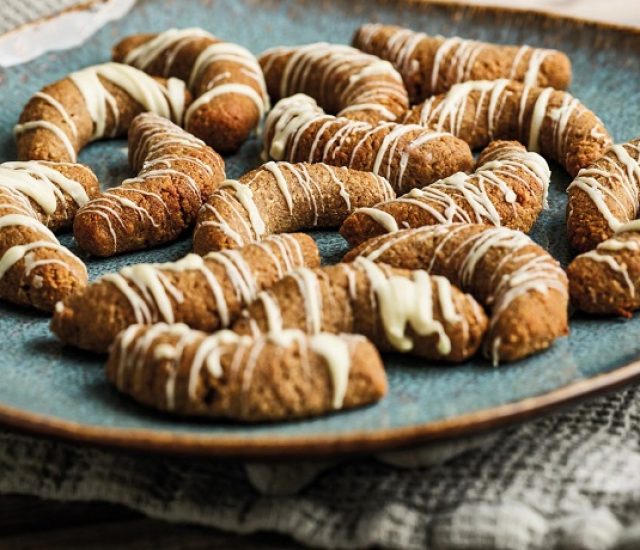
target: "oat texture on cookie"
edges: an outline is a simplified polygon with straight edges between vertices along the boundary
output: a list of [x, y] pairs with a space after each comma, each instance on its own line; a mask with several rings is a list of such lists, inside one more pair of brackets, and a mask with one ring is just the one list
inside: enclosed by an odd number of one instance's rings
[[43, 160], [76, 162], [78, 152], [87, 144], [98, 139], [119, 137], [126, 134], [134, 117], [143, 112], [151, 112], [180, 123], [186, 106], [190, 101], [190, 96], [183, 81], [173, 78], [168, 79], [152, 78], [142, 71], [126, 65], [111, 62], [86, 68], [72, 73], [63, 79], [47, 86], [33, 95], [24, 108], [14, 129], [19, 160]]
[[199, 213], [194, 234], [194, 252], [201, 254], [216, 250], [239, 247], [251, 242], [258, 241], [271, 234], [293, 232], [303, 229], [324, 228], [337, 228], [354, 209], [370, 206], [395, 197], [394, 191], [385, 179], [372, 173], [318, 163], [312, 164], [271, 161], [237, 179], [223, 182], [219, 190], [211, 195]]
[[160, 323], [152, 326], [133, 325], [119, 335], [111, 351], [106, 368], [107, 377], [118, 389], [140, 402], [155, 408], [177, 414], [232, 419], [249, 422], [286, 420], [325, 414], [341, 409], [348, 409], [372, 403], [382, 398], [387, 393], [387, 381], [382, 361], [375, 347], [362, 336], [347, 334], [340, 335], [324, 333], [309, 336], [301, 331], [289, 330], [253, 338], [225, 331], [209, 334], [191, 329], [183, 324], [168, 325]]
[[404, 195], [371, 207], [360, 208], [347, 218], [340, 229], [341, 235], [353, 246], [379, 234], [394, 232], [402, 229], [429, 225], [459, 223], [481, 223], [512, 228], [528, 232], [546, 205], [550, 171], [546, 161], [539, 155], [528, 151], [518, 142], [496, 141], [487, 146], [479, 156], [474, 173], [459, 172], [421, 189], [417, 188]]
[[492, 140], [517, 140], [524, 144], [530, 152], [538, 152], [546, 158], [555, 160], [572, 176], [602, 156], [612, 143], [610, 135], [601, 120], [570, 93], [547, 87], [537, 87], [506, 79], [492, 81], [470, 81], [457, 84], [445, 93], [430, 97], [423, 102], [411, 108], [401, 120], [405, 123], [418, 124], [442, 132], [449, 132], [467, 142], [472, 149], [484, 147]]
[[415, 187], [421, 187], [457, 172], [470, 170], [474, 163], [468, 144], [445, 131], [434, 131], [415, 124], [397, 124], [393, 122], [382, 122], [374, 125], [366, 122], [325, 114], [313, 98], [303, 94], [296, 94], [278, 102], [266, 118], [264, 133], [264, 154], [274, 160], [285, 160], [291, 162], [319, 162], [371, 172], [387, 179], [396, 193], [404, 193]]
[[184, 116], [184, 128], [221, 153], [234, 153], [257, 127], [269, 106], [263, 74], [256, 59], [250, 51], [239, 45], [224, 41], [199, 28], [169, 29], [159, 34], [138, 34], [124, 38], [113, 48], [112, 55], [114, 60], [134, 66], [152, 75], [162, 77], [176, 77], [186, 82], [195, 100], [186, 110]]
[[259, 293], [256, 299], [233, 327], [234, 332], [255, 335], [295, 328], [314, 335], [321, 332], [340, 333], [357, 333], [366, 336], [382, 351], [402, 352], [433, 360], [459, 362], [471, 357], [480, 346], [488, 325], [487, 318], [482, 308], [473, 297], [458, 290], [445, 277], [429, 275], [426, 271], [394, 268], [359, 257], [352, 263], [342, 263], [317, 269], [303, 268], [292, 271], [270, 288]]
[[389, 62], [346, 45], [332, 44], [323, 42], [301, 46], [272, 48], [262, 53], [259, 58], [270, 96], [275, 101], [299, 93], [303, 93], [313, 97], [326, 112], [349, 118], [373, 123], [381, 121], [393, 121], [409, 108], [409, 100], [401, 76]]
[[173, 323], [182, 322], [194, 328], [210, 332], [227, 327], [237, 318], [243, 308], [254, 300], [260, 291], [272, 285], [290, 270], [300, 267], [317, 267], [320, 263], [318, 250], [312, 238], [303, 234], [273, 235], [259, 243], [255, 243], [239, 249], [212, 253], [202, 256], [190, 254], [175, 262], [152, 264], [136, 264], [122, 268], [119, 272], [107, 274], [92, 282], [84, 291], [66, 299], [57, 307], [51, 325], [52, 331], [65, 343], [94, 352], [106, 352], [118, 333], [129, 325], [137, 323], [150, 324], [161, 322]]
[[588, 313], [630, 316], [632, 311], [640, 308], [640, 223], [638, 219], [640, 194], [640, 137], [625, 143], [612, 146], [607, 153], [592, 165], [580, 171], [568, 189], [567, 226], [570, 242], [573, 247], [584, 252], [575, 258], [568, 268], [571, 298], [575, 306]]
[[144, 113], [134, 118], [129, 131], [129, 159], [132, 170], [139, 172], [136, 177], [124, 180], [120, 186], [109, 189], [90, 201], [79, 210], [74, 221], [74, 235], [79, 247], [94, 255], [103, 257], [134, 250], [138, 250], [173, 241], [193, 226], [199, 208], [225, 177], [223, 160], [212, 148], [168, 120], [152, 113]]
[[590, 250], [619, 231], [623, 231], [634, 223], [640, 212], [640, 137], [626, 143], [613, 145], [606, 153], [592, 164], [581, 170], [568, 188], [567, 228], [570, 244], [579, 251], [586, 251]]
[[443, 93], [456, 84], [471, 80], [493, 80], [504, 78], [518, 81], [530, 86], [551, 87], [560, 90], [568, 89], [571, 79], [571, 62], [565, 54], [557, 50], [531, 47], [527, 45], [516, 46], [495, 44], [456, 37], [445, 37], [438, 35], [431, 35], [396, 26], [369, 23], [361, 26], [354, 35], [353, 43], [357, 48], [390, 61], [402, 76], [413, 104], [433, 95]]
[[0, 164], [0, 298], [19, 305], [27, 305], [50, 312], [58, 301], [82, 289], [87, 283], [87, 271], [82, 261], [60, 244], [53, 232], [69, 228], [76, 211], [98, 193], [98, 182], [92, 171], [83, 165], [60, 162], [29, 161], [17, 161]]
[[463, 291], [470, 293], [491, 312], [488, 332], [484, 342], [484, 353], [495, 362], [517, 360], [547, 348], [558, 338], [568, 334], [568, 286], [566, 274], [554, 258], [522, 232], [506, 228], [474, 224], [451, 224], [409, 229], [373, 238], [347, 253], [344, 261], [351, 261], [361, 256], [371, 260], [406, 269], [423, 269], [432, 274], [446, 277]]

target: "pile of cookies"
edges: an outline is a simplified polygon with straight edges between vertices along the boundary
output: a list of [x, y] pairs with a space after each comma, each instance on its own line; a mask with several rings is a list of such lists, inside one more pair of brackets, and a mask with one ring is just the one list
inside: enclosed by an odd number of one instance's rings
[[[524, 46], [501, 46], [453, 37], [432, 36], [397, 27], [369, 23], [356, 31], [352, 46], [323, 43], [269, 49], [256, 59], [248, 50], [195, 28], [129, 36], [114, 46], [112, 62], [82, 69], [32, 95], [15, 128], [19, 161], [0, 164], [0, 298], [54, 313], [51, 328], [63, 343], [96, 353], [108, 353], [107, 378], [121, 391], [149, 406], [180, 414], [230, 418], [245, 421], [272, 421], [317, 415], [376, 402], [388, 392], [381, 352], [407, 353], [438, 363], [460, 363], [481, 352], [496, 365], [540, 352], [568, 333], [568, 301], [585, 312], [629, 316], [640, 300], [640, 139], [616, 146], [599, 118], [566, 90], [571, 80], [571, 61], [561, 52]], [[567, 230], [571, 245], [580, 253], [565, 272], [556, 260], [527, 236], [547, 202], [550, 172], [546, 159], [554, 159], [575, 179], [568, 188]], [[193, 229], [193, 253], [171, 263], [130, 265], [88, 283], [85, 264], [59, 243], [53, 232], [72, 228], [78, 248], [93, 256], [106, 257], [174, 241]], [[130, 167], [138, 175], [103, 193], [91, 169], [76, 162], [79, 151], [91, 141], [128, 135]], [[236, 180], [226, 179], [223, 154], [233, 153], [260, 127], [265, 163]], [[352, 248], [339, 264], [321, 266], [317, 245], [302, 229], [337, 228]]]

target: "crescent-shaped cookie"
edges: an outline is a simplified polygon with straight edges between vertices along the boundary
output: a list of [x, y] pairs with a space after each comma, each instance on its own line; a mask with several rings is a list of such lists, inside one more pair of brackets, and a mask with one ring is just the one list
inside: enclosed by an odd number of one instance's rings
[[251, 244], [241, 249], [212, 253], [204, 257], [190, 254], [178, 261], [159, 264], [137, 264], [125, 267], [118, 272], [105, 275], [90, 284], [84, 291], [66, 299], [57, 306], [50, 328], [64, 343], [95, 352], [106, 352], [118, 333], [129, 325], [137, 323], [150, 324], [157, 322], [185, 323], [193, 328], [210, 332], [230, 326], [244, 307], [254, 300], [258, 292], [273, 284], [291, 269], [304, 266], [317, 267], [320, 263], [318, 250], [312, 238], [303, 234], [273, 235], [259, 243]]
[[517, 360], [547, 348], [559, 337], [568, 334], [568, 300], [567, 277], [558, 262], [524, 233], [506, 228], [474, 224], [451, 224], [409, 229], [373, 238], [346, 254], [345, 261], [350, 261], [360, 256], [397, 267], [408, 269], [423, 269], [432, 274], [444, 276], [463, 291], [468, 292], [491, 311], [489, 329], [484, 345], [484, 353], [495, 362]]
[[105, 63], [74, 72], [61, 80], [47, 86], [33, 95], [24, 108], [14, 129], [19, 159], [76, 162], [78, 152], [89, 143], [98, 139], [119, 137], [126, 134], [134, 117], [143, 112], [152, 112], [180, 123], [191, 96], [182, 81], [174, 78], [166, 79], [154, 79], [138, 69], [118, 63]]
[[323, 42], [301, 46], [272, 48], [262, 53], [258, 58], [264, 73], [270, 97], [275, 101], [299, 93], [312, 96], [326, 112], [349, 118], [373, 123], [381, 121], [393, 121], [409, 108], [409, 99], [400, 75], [389, 62], [348, 46]]
[[271, 234], [293, 232], [305, 229], [339, 227], [352, 210], [393, 198], [395, 194], [385, 179], [372, 173], [322, 164], [275, 162], [271, 161], [235, 180], [223, 182], [220, 189], [211, 195], [199, 213], [194, 234], [194, 251], [200, 255], [215, 250], [240, 247], [251, 242], [258, 241]]
[[297, 94], [279, 101], [268, 115], [265, 124], [264, 135], [265, 155], [275, 160], [286, 160], [290, 162], [319, 162], [371, 172], [386, 178], [397, 193], [404, 193], [415, 187], [422, 187], [457, 172], [470, 170], [473, 165], [473, 158], [467, 144], [449, 133], [429, 130], [417, 125], [385, 122], [374, 125], [364, 122], [325, 114], [313, 99], [303, 94]]
[[87, 271], [82, 261], [61, 244], [52, 232], [69, 228], [78, 209], [98, 193], [98, 182], [92, 171], [83, 165], [37, 161], [0, 163], [0, 298], [19, 305], [29, 305], [49, 312], [58, 301], [81, 290], [87, 284]]
[[129, 133], [129, 153], [130, 165], [139, 174], [134, 178], [126, 179], [120, 186], [109, 189], [91, 200], [78, 211], [74, 223], [74, 236], [79, 246], [88, 253], [103, 257], [146, 248], [175, 240], [195, 223], [197, 213], [207, 198], [224, 178], [224, 162], [218, 154], [204, 143], [165, 118], [149, 113], [143, 113], [133, 120]]
[[529, 151], [538, 152], [546, 158], [556, 160], [572, 176], [602, 156], [612, 143], [610, 135], [601, 120], [577, 99], [567, 92], [548, 88], [533, 87], [514, 81], [502, 79], [494, 81], [471, 81], [457, 84], [445, 93], [431, 97], [410, 109], [401, 121], [410, 124], [417, 124], [439, 131], [446, 131], [462, 139], [475, 149], [486, 146], [492, 139], [516, 140], [526, 145]]
[[547, 162], [538, 154], [529, 152], [518, 142], [497, 141], [490, 144], [479, 156], [475, 171], [469, 174], [457, 173], [421, 189], [415, 189], [400, 197], [369, 207], [358, 209], [346, 219], [340, 230], [341, 235], [353, 246], [361, 243], [374, 236], [403, 229], [438, 224], [465, 223], [482, 223], [498, 226], [503, 226], [528, 232], [533, 225], [546, 203], [550, 172]]
[[302, 268], [292, 271], [268, 289], [261, 292], [233, 327], [234, 332], [254, 335], [294, 328], [313, 334], [320, 332], [363, 334], [381, 350], [407, 353], [432, 360], [452, 362], [460, 362], [475, 354], [483, 339], [488, 323], [486, 314], [474, 299], [453, 286], [445, 277], [431, 276], [422, 270], [405, 270], [378, 264], [364, 258], [358, 258], [355, 262], [338, 264], [316, 269]]
[[391, 62], [401, 74], [413, 104], [433, 95], [443, 93], [456, 84], [471, 80], [492, 80], [507, 78], [525, 83], [530, 86], [551, 87], [560, 90], [568, 89], [571, 79], [571, 62], [565, 54], [557, 50], [531, 47], [527, 45], [517, 46], [497, 44], [460, 38], [429, 35], [396, 26], [369, 23], [361, 26], [354, 35], [353, 43], [357, 48]]
[[203, 140], [217, 151], [224, 153], [234, 153], [258, 125], [263, 115], [269, 108], [269, 99], [266, 92], [263, 74], [255, 57], [246, 48], [230, 42], [226, 42], [199, 28], [174, 29], [157, 34], [137, 34], [122, 39], [113, 49], [112, 55], [114, 60], [134, 66], [154, 76], [179, 78], [186, 82], [195, 100], [185, 111], [184, 126], [186, 130]]
[[106, 368], [107, 377], [119, 390], [146, 405], [175, 414], [233, 419], [248, 422], [287, 420], [325, 414], [342, 409], [349, 409], [378, 401], [387, 393], [387, 382], [383, 364], [374, 346], [362, 336], [325, 334], [309, 336], [299, 331], [286, 331], [254, 339], [227, 331], [210, 334], [193, 330], [182, 324], [167, 325], [162, 323], [150, 326], [134, 325], [123, 332], [114, 344]]

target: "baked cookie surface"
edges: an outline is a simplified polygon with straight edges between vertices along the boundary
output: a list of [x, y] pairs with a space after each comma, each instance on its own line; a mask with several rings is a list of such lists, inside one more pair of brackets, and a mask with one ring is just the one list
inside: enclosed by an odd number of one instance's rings
[[618, 231], [624, 231], [626, 224], [633, 224], [640, 213], [640, 137], [626, 143], [613, 145], [607, 152], [594, 163], [581, 170], [568, 188], [568, 201], [566, 215], [567, 232], [572, 247], [579, 251], [586, 251], [592, 249], [602, 242], [611, 237]]
[[362, 334], [368, 338], [382, 351], [407, 353], [435, 361], [460, 362], [474, 355], [483, 339], [488, 323], [482, 307], [469, 295], [464, 294], [443, 277], [431, 276], [425, 271], [396, 269], [361, 258], [352, 263], [342, 263], [313, 270], [308, 268], [294, 270], [268, 289], [260, 293], [244, 314], [233, 326], [234, 331], [243, 334], [259, 335], [294, 328], [313, 334], [321, 332]]
[[568, 284], [565, 272], [551, 255], [522, 232], [505, 228], [474, 224], [451, 224], [409, 229], [371, 239], [347, 253], [344, 260], [351, 261], [359, 257], [407, 269], [423, 269], [432, 274], [446, 277], [465, 292], [469, 292], [491, 312], [489, 328], [484, 345], [484, 352], [496, 365], [501, 361], [514, 361], [547, 348], [558, 338], [568, 334]]
[[571, 62], [565, 54], [557, 50], [530, 47], [526, 45], [508, 46], [461, 38], [456, 36], [448, 37], [427, 34], [396, 26], [370, 23], [358, 28], [353, 37], [354, 46], [389, 61], [400, 71], [414, 104], [430, 96], [445, 92], [457, 83], [472, 80], [495, 80], [505, 77], [531, 86], [550, 87], [561, 90], [567, 89], [571, 80]]
[[312, 98], [303, 94], [297, 94], [278, 101], [266, 118], [264, 132], [264, 155], [275, 160], [286, 160], [290, 162], [319, 162], [372, 172], [387, 179], [396, 193], [404, 193], [415, 187], [421, 187], [459, 171], [466, 171], [472, 169], [473, 159], [469, 146], [463, 141], [447, 132], [426, 129], [416, 124], [399, 124], [392, 122], [373, 124], [325, 114]]
[[38, 161], [0, 163], [0, 298], [19, 305], [28, 305], [50, 312], [58, 301], [81, 290], [87, 283], [87, 271], [83, 262], [59, 242], [53, 232], [69, 228], [78, 210], [98, 194], [98, 182], [92, 171], [86, 166], [78, 164]]
[[224, 181], [217, 192], [211, 195], [199, 213], [193, 237], [195, 252], [201, 254], [211, 251], [242, 246], [251, 242], [258, 241], [271, 234], [293, 232], [304, 229], [337, 228], [354, 209], [373, 206], [378, 203], [395, 197], [395, 193], [386, 179], [371, 173], [319, 163], [293, 163], [271, 161], [235, 180]]
[[492, 140], [517, 140], [524, 144], [530, 152], [538, 152], [548, 159], [556, 160], [572, 176], [602, 156], [612, 144], [611, 136], [599, 117], [568, 92], [553, 89], [531, 86], [511, 80], [501, 79], [493, 81], [468, 81], [455, 85], [445, 93], [430, 97], [420, 104], [413, 106], [401, 120], [405, 123], [419, 124], [436, 130], [449, 132], [467, 142], [472, 149], [484, 147]]
[[[2, 334], [12, 334], [5, 344], [7, 351], [17, 355], [16, 363], [2, 365], [4, 388], [0, 389], [1, 401], [55, 418], [69, 418], [102, 431], [103, 426], [129, 427], [154, 437], [162, 432], [177, 440], [203, 441], [201, 449], [191, 447], [190, 452], [217, 452], [219, 441], [233, 437], [240, 442], [237, 452], [254, 453], [261, 441], [276, 453], [275, 439], [295, 442], [297, 437], [319, 441], [329, 433], [353, 442], [358, 433], [367, 429], [374, 439], [402, 429], [433, 429], [431, 422], [497, 406], [521, 401], [582, 379], [580, 388], [588, 385], [592, 376], [624, 366], [638, 349], [634, 337], [640, 317], [624, 322], [574, 315], [571, 321], [573, 334], [545, 352], [496, 371], [481, 359], [470, 360], [459, 368], [433, 366], [418, 368], [425, 361], [395, 354], [385, 357], [392, 390], [378, 407], [328, 416], [316, 421], [264, 426], [270, 433], [253, 439], [254, 429], [226, 422], [197, 422], [156, 414], [127, 400], [105, 384], [102, 358], [62, 348], [46, 330], [47, 318], [23, 314], [22, 309], [2, 304]], [[570, 92], [600, 115], [618, 143], [639, 135], [635, 120], [627, 106], [638, 91], [633, 87], [640, 74], [638, 60], [625, 54], [636, 49], [637, 42], [630, 33], [534, 16], [524, 17], [516, 13], [494, 17], [493, 12], [465, 10], [451, 7], [408, 4], [400, 15], [394, 3], [380, 2], [375, 6], [380, 21], [394, 21], [428, 33], [479, 37], [483, 40], [553, 46], [570, 53], [576, 71]], [[273, 3], [253, 3], [250, 21], [236, 10], [237, 1], [221, 0], [207, 4], [212, 16], [200, 24], [224, 38], [241, 43], [257, 53], [270, 46], [329, 40], [347, 44], [354, 30], [369, 17], [356, 9], [364, 4], [338, 0], [304, 4], [304, 11], [295, 0], [283, 0], [289, 9], [273, 10]], [[109, 47], [122, 36], [147, 29], [155, 31], [195, 24], [203, 4], [198, 0], [186, 0], [151, 11], [139, 2], [124, 20], [112, 23], [81, 48], [65, 52], [55, 52], [29, 66], [7, 68], [1, 86], [4, 104], [1, 114], [4, 143], [11, 141], [10, 132], [29, 93], [69, 72], [107, 58]], [[570, 258], [564, 226], [564, 191], [569, 183], [562, 169], [551, 165], [550, 208], [541, 214], [530, 236], [565, 265]], [[79, 159], [92, 167], [104, 185], [116, 184], [126, 177], [123, 142], [108, 141], [85, 148]], [[187, 238], [157, 249], [101, 260], [93, 258], [86, 261], [92, 280], [107, 271], [116, 271], [128, 263], [176, 261], [190, 250]], [[257, 140], [253, 140], [228, 162], [228, 178], [236, 178], [259, 165]], [[335, 262], [346, 249], [341, 239], [331, 232], [311, 231], [320, 246], [325, 262]], [[286, 16], [294, 10], [305, 18], [305, 27], [290, 24]], [[73, 250], [73, 242], [61, 235], [60, 241]], [[363, 445], [361, 440], [348, 448], [355, 451]], [[379, 430], [383, 423], [390, 429]]]
[[387, 392], [387, 381], [382, 362], [374, 346], [363, 337], [350, 334], [338, 335], [324, 333], [309, 336], [300, 331], [290, 330], [254, 338], [223, 331], [211, 335], [190, 329], [185, 325], [156, 324], [152, 326], [133, 325], [120, 334], [113, 347], [106, 367], [107, 377], [121, 391], [149, 406], [179, 414], [227, 418], [249, 422], [286, 420], [319, 415], [372, 403], [382, 398]]
[[218, 153], [201, 141], [168, 120], [152, 113], [142, 113], [132, 121], [128, 136], [129, 165], [137, 173], [137, 177], [125, 179], [120, 186], [112, 188], [92, 199], [78, 211], [74, 221], [74, 238], [83, 250], [91, 254], [102, 257], [147, 248], [175, 240], [195, 223], [196, 215], [202, 204], [224, 178], [224, 162]]
[[393, 121], [409, 108], [409, 98], [400, 75], [389, 62], [351, 47], [337, 44], [316, 43], [302, 46], [272, 48], [262, 53], [259, 58], [270, 96], [275, 101], [299, 93], [303, 93], [313, 97], [327, 113], [373, 123], [381, 121]]
[[25, 106], [14, 129], [19, 160], [42, 160], [76, 162], [78, 152], [90, 142], [106, 138], [120, 137], [126, 134], [134, 117], [143, 112], [151, 112], [180, 123], [186, 107], [192, 99], [183, 81], [174, 78], [166, 79], [154, 79], [138, 69], [118, 63], [105, 63], [77, 71], [35, 93]]
[[471, 174], [457, 173], [421, 189], [417, 188], [404, 195], [371, 207], [360, 208], [348, 217], [340, 228], [340, 234], [353, 246], [379, 234], [390, 233], [403, 229], [428, 225], [459, 223], [482, 223], [512, 228], [528, 232], [547, 203], [548, 187], [551, 174], [546, 162], [539, 154], [528, 152], [520, 143], [497, 141], [484, 148], [477, 161], [475, 170]]
[[202, 139], [209, 145], [221, 153], [234, 153], [257, 126], [269, 106], [263, 74], [256, 59], [250, 51], [240, 45], [224, 41], [198, 27], [179, 29], [172, 28], [158, 34], [138, 34], [124, 38], [114, 46], [112, 53], [113, 60], [136, 67], [152, 75], [162, 77], [176, 77], [186, 82], [195, 100], [184, 112], [184, 125], [186, 130]]
[[240, 249], [212, 253], [202, 257], [191, 253], [175, 262], [133, 264], [113, 273], [108, 273], [92, 282], [83, 292], [76, 294], [57, 304], [50, 328], [64, 343], [95, 352], [106, 352], [118, 333], [129, 325], [137, 323], [151, 324], [161, 322], [187, 324], [193, 328], [209, 332], [228, 327], [238, 316], [243, 308], [256, 298], [257, 293], [279, 280], [289, 270], [302, 266], [317, 267], [319, 263], [318, 249], [311, 237], [303, 234], [277, 235]]

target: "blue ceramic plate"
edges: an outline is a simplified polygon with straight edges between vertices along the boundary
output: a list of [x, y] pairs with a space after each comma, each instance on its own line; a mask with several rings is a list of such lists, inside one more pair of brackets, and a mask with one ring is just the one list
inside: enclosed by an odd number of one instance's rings
[[[62, 347], [48, 331], [48, 318], [28, 310], [0, 305], [1, 358], [0, 363], [0, 417], [13, 426], [90, 442], [164, 451], [254, 456], [263, 455], [326, 454], [384, 448], [471, 432], [542, 411], [553, 405], [612, 387], [640, 375], [640, 316], [628, 321], [572, 317], [570, 337], [558, 341], [550, 350], [519, 363], [495, 369], [482, 359], [455, 367], [438, 366], [408, 357], [386, 356], [390, 388], [389, 396], [375, 406], [312, 420], [256, 426], [177, 419], [148, 410], [117, 393], [105, 382], [102, 359]], [[127, 17], [102, 29], [86, 46], [44, 56], [32, 62], [2, 71], [0, 83], [0, 153], [3, 161], [16, 157], [11, 130], [30, 94], [76, 69], [108, 60], [112, 44], [130, 33], [161, 31], [170, 27], [201, 26], [225, 39], [241, 43], [256, 52], [280, 44], [297, 44], [321, 40], [348, 43], [355, 28], [365, 21], [382, 21], [447, 35], [454, 34], [505, 43], [525, 43], [562, 49], [572, 57], [575, 76], [571, 91], [602, 117], [618, 142], [640, 135], [640, 33], [540, 15], [407, 3], [356, 2], [340, 0], [318, 2], [234, 0], [193, 0], [166, 2], [140, 1]], [[569, 177], [554, 165], [549, 209], [540, 217], [531, 236], [565, 264], [570, 258], [564, 226], [565, 192]], [[94, 144], [81, 153], [80, 160], [92, 166], [105, 186], [116, 185], [127, 174], [125, 141]], [[87, 261], [92, 278], [134, 262], [176, 260], [190, 249], [190, 240], [186, 239], [170, 246], [113, 259]], [[259, 144], [256, 140], [246, 143], [239, 154], [227, 159], [228, 173], [233, 178], [259, 164]], [[326, 261], [336, 261], [347, 248], [336, 233], [315, 233]], [[75, 248], [68, 236], [63, 242]]]

